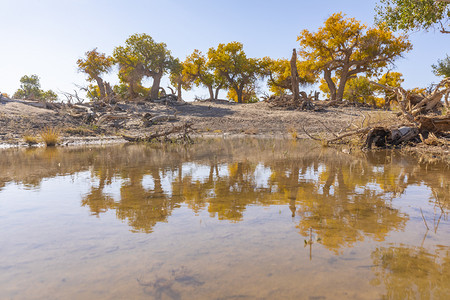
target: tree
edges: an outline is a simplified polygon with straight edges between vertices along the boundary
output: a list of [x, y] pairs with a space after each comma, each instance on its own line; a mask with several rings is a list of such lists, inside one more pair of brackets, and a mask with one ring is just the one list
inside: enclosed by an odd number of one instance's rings
[[185, 77], [187, 81], [196, 85], [197, 87], [201, 85], [205, 86], [208, 90], [210, 95], [210, 99], [217, 99], [219, 91], [225, 84], [222, 78], [213, 73], [214, 71], [211, 66], [211, 62], [208, 58], [203, 55], [201, 51], [195, 49], [193, 53], [187, 57], [183, 64], [183, 77]]
[[[283, 95], [288, 91], [292, 92], [291, 70], [290, 61], [286, 59], [279, 59], [275, 60], [269, 57], [264, 57], [262, 60], [262, 64], [264, 68], [266, 77], [269, 77], [267, 82], [270, 91], [276, 95]], [[314, 75], [306, 70], [303, 63], [297, 60], [298, 81], [302, 87], [303, 86], [314, 83], [315, 79], [316, 79]]]
[[[389, 30], [381, 26], [369, 28], [353, 18], [344, 18], [343, 13], [335, 13], [326, 20], [324, 25], [315, 33], [303, 30], [297, 39], [300, 43], [300, 53], [311, 72], [323, 72], [325, 80], [330, 91], [331, 100], [342, 101], [346, 83], [348, 79], [360, 73], [365, 73], [369, 75], [375, 74], [399, 57], [404, 51], [408, 51], [413, 48], [405, 35], [397, 37]], [[333, 76], [337, 79], [333, 81]]]
[[172, 56], [165, 43], [156, 43], [151, 36], [144, 34], [134, 34], [127, 39], [124, 46], [116, 47], [113, 55], [115, 60], [119, 65], [119, 76], [121, 80], [129, 84], [130, 97], [136, 96], [136, 90], [141, 84], [141, 80], [145, 77], [152, 77], [153, 83], [150, 92], [150, 97], [152, 100], [157, 99], [162, 76], [168, 72], [174, 65], [175, 60]]
[[232, 89], [236, 92], [238, 103], [243, 103], [243, 90], [250, 85], [255, 84], [259, 76], [263, 75], [259, 60], [254, 58], [248, 58], [243, 50], [243, 45], [238, 42], [232, 42], [227, 44], [219, 44], [217, 48], [218, 49], [210, 48], [208, 52], [208, 57], [210, 61], [210, 66], [214, 69], [216, 76], [221, 77], [228, 87]]
[[101, 76], [104, 72], [105, 73], [109, 72], [113, 64], [113, 58], [97, 51], [97, 48], [94, 49], [85, 53], [86, 59], [77, 59], [78, 70], [87, 74], [89, 82], [96, 82], [98, 87], [101, 99], [105, 98], [107, 93], [106, 92], [105, 85]]
[[[396, 72], [386, 72], [378, 81], [378, 83], [383, 85], [388, 86], [393, 88], [400, 87], [403, 82], [404, 82], [403, 75], [402, 73]], [[396, 100], [396, 95], [394, 92], [386, 90], [387, 89], [382, 89], [379, 87], [375, 86], [375, 91], [382, 95], [384, 99], [384, 105], [388, 108], [393, 100]]]
[[433, 73], [437, 76], [450, 77], [450, 57], [447, 55], [445, 59], [439, 60], [438, 59], [438, 63], [436, 65], [432, 65]]
[[180, 63], [178, 59], [176, 59], [170, 72], [170, 81], [173, 86], [177, 89], [177, 97], [178, 101], [182, 101], [182, 89], [189, 90], [191, 89], [192, 83], [187, 78], [183, 71], [184, 71], [184, 67], [182, 63]]
[[37, 75], [33, 75], [29, 76], [25, 74], [20, 80], [21, 84], [20, 87], [13, 96], [13, 98], [20, 99], [38, 100], [45, 101], [57, 101], [57, 94], [51, 90], [45, 91], [41, 89], [40, 83], [40, 79]]
[[[380, 84], [391, 87], [399, 87], [403, 81], [402, 74], [398, 72], [387, 72], [378, 79], [365, 76], [361, 76], [353, 77], [348, 80], [344, 90], [343, 99], [355, 103], [357, 102], [370, 104], [375, 107], [383, 107], [381, 106], [389, 107], [392, 100], [396, 98], [394, 93], [393, 93], [370, 83], [374, 81]], [[329, 96], [330, 91], [324, 79], [322, 80], [319, 89]], [[333, 80], [337, 80], [334, 77]]]
[[[256, 85], [246, 85], [242, 93], [242, 102], [240, 103], [255, 103], [259, 100], [256, 93], [256, 89], [257, 89]], [[238, 102], [238, 97], [235, 90], [233, 89], [229, 89], [227, 94], [227, 98], [236, 102]]]
[[40, 79], [37, 75], [33, 75], [29, 76], [25, 75], [20, 78], [20, 89], [16, 91], [16, 92], [13, 97], [15, 98], [22, 99], [39, 100], [41, 95], [40, 83]]
[[380, 4], [376, 8], [377, 15], [376, 20], [380, 23], [386, 23], [388, 27], [395, 31], [396, 30], [412, 31], [413, 30], [426, 30], [438, 26], [442, 33], [450, 33], [444, 25], [450, 20], [450, 8], [449, 1], [445, 0], [380, 0]]

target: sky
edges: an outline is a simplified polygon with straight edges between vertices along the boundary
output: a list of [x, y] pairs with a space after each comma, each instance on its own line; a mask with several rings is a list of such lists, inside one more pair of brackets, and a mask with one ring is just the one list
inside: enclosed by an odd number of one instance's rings
[[[78, 85], [87, 85], [85, 75], [77, 71], [76, 61], [87, 51], [97, 47], [99, 51], [111, 55], [115, 47], [122, 45], [129, 36], [136, 33], [148, 33], [155, 41], [166, 43], [173, 56], [183, 59], [197, 49], [205, 53], [211, 47], [215, 47], [220, 43], [235, 41], [243, 43], [246, 54], [250, 57], [290, 58], [293, 48], [298, 48], [297, 36], [304, 28], [315, 32], [330, 15], [337, 11], [373, 26], [377, 0], [324, 0], [320, 1], [300, 0], [279, 0], [275, 1], [233, 0], [221, 1], [211, 0], [47, 0], [0, 0], [0, 91], [11, 95], [18, 89], [22, 75], [38, 74], [42, 89], [71, 92]], [[444, 58], [450, 48], [450, 36], [433, 31], [409, 34], [414, 49], [397, 60], [395, 70], [404, 74], [406, 88], [424, 87], [440, 79], [432, 74], [431, 65]], [[191, 99], [196, 95], [205, 98], [208, 94], [204, 88], [183, 94]], [[118, 83], [117, 69], [105, 78], [112, 83]], [[168, 79], [162, 81], [162, 86], [167, 87]]]

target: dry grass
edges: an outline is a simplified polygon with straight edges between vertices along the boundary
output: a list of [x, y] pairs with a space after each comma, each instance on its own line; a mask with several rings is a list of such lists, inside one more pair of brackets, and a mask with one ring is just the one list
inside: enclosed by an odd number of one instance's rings
[[72, 135], [89, 136], [95, 135], [95, 131], [84, 127], [81, 126], [77, 127], [70, 127], [63, 130], [68, 134]]
[[40, 134], [41, 137], [47, 147], [51, 147], [55, 146], [58, 142], [60, 137], [60, 131], [57, 129], [49, 127], [47, 127], [41, 131]]
[[431, 133], [430, 133], [427, 138], [428, 139], [423, 139], [421, 135], [421, 138], [424, 143], [424, 144], [432, 146], [441, 146], [446, 145], [449, 143], [444, 139], [438, 138], [435, 134]]
[[377, 112], [373, 112], [365, 114], [363, 115], [365, 116], [361, 126], [362, 128], [364, 127], [387, 126], [398, 121], [398, 117], [397, 119], [391, 112], [385, 111], [375, 111]]
[[258, 134], [259, 130], [258, 129], [254, 127], [251, 127], [247, 129], [244, 132], [245, 134], [254, 135]]
[[23, 140], [30, 146], [32, 146], [38, 144], [39, 142], [37, 137], [30, 135], [25, 135], [24, 137], [23, 135]]
[[293, 139], [298, 139], [298, 133], [296, 129], [292, 127], [288, 129], [289, 134], [290, 134]]

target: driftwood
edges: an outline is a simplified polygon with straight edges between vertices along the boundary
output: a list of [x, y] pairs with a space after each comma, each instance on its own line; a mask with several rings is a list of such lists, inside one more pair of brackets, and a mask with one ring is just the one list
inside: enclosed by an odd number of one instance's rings
[[311, 100], [318, 94], [312, 95], [308, 95], [303, 91], [299, 92], [300, 97], [300, 101], [295, 101], [293, 95], [281, 95], [279, 96], [273, 95], [267, 98], [265, 101], [268, 102], [270, 108], [281, 108], [291, 110], [308, 110], [321, 111], [321, 108], [316, 108], [316, 105]]
[[97, 121], [97, 125], [101, 125], [103, 123], [108, 122], [106, 121], [117, 120], [124, 120], [129, 118], [130, 117], [129, 115], [125, 113], [126, 114], [105, 114], [100, 117], [99, 118]]
[[398, 129], [389, 129], [382, 127], [375, 127], [370, 130], [367, 135], [366, 140], [364, 144], [365, 148], [371, 149], [373, 144], [378, 147], [385, 148], [402, 144], [403, 143], [411, 141], [419, 138], [419, 132], [418, 128], [410, 127], [402, 127]]
[[421, 131], [425, 130], [431, 132], [450, 132], [450, 116], [448, 115], [446, 116], [418, 116], [417, 119], [418, 123], [420, 124], [419, 127]]
[[443, 97], [446, 101], [446, 105], [448, 106], [448, 96], [450, 92], [450, 78], [446, 78], [436, 85], [436, 87], [423, 95], [415, 94], [400, 87], [396, 87], [394, 88], [371, 81], [370, 83], [374, 85], [395, 93], [401, 110], [404, 117], [410, 122], [417, 125], [420, 125], [421, 117], [418, 116], [433, 113], [439, 113], [440, 107], [441, 109], [443, 105], [442, 101]]
[[193, 130], [192, 127], [193, 123], [186, 123], [179, 126], [172, 126], [171, 128], [161, 132], [157, 132], [144, 137], [136, 137], [124, 135], [121, 136], [127, 141], [130, 142], [150, 142], [154, 140], [158, 140], [161, 138], [167, 139], [170, 135], [175, 134], [180, 134], [177, 139], [186, 142], [191, 143], [192, 141], [189, 135]]

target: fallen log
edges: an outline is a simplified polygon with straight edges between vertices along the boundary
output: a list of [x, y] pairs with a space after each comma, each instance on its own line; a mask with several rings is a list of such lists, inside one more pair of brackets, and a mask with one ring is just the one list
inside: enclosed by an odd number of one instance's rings
[[448, 115], [446, 116], [421, 116], [417, 117], [417, 120], [419, 124], [419, 127], [421, 131], [425, 130], [431, 132], [450, 132], [450, 116]]
[[158, 115], [160, 116], [155, 116], [149, 119], [149, 121], [153, 123], [160, 122], [175, 121], [179, 119], [175, 116], [177, 115]]
[[97, 121], [97, 125], [100, 125], [105, 122], [113, 120], [119, 120], [128, 119], [129, 117], [129, 115], [127, 114], [103, 114]]
[[364, 146], [367, 149], [371, 149], [373, 144], [377, 147], [382, 148], [387, 148], [401, 144], [415, 139], [419, 137], [419, 132], [418, 128], [412, 127], [402, 127], [398, 129], [391, 129], [383, 127], [375, 127], [368, 132]]
[[151, 134], [147, 136], [141, 137], [140, 136], [136, 137], [126, 135], [122, 135], [122, 136], [126, 141], [131, 142], [150, 142], [154, 140], [159, 140], [159, 138], [167, 138], [172, 134], [181, 134], [178, 138], [178, 140], [183, 140], [183, 141], [191, 143], [192, 141], [189, 135], [189, 133], [193, 132], [192, 125], [194, 124], [190, 123], [185, 123], [185, 124], [178, 126], [173, 126], [169, 129], [162, 132], [158, 132]]

